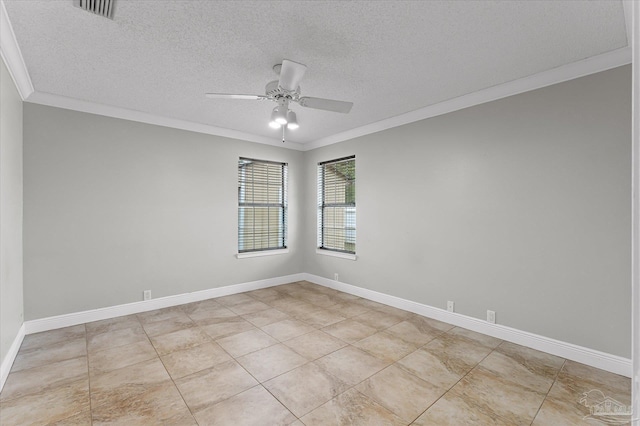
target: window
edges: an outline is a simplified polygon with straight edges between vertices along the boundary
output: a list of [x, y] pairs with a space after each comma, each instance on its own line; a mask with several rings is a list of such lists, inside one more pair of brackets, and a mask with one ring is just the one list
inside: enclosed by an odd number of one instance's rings
[[287, 173], [287, 164], [253, 159], [240, 158], [238, 164], [238, 252], [241, 253], [281, 249], [286, 248], [287, 207], [287, 193], [286, 189]]
[[356, 206], [355, 183], [355, 156], [324, 162], [318, 164], [318, 248], [345, 253], [355, 254], [356, 246]]

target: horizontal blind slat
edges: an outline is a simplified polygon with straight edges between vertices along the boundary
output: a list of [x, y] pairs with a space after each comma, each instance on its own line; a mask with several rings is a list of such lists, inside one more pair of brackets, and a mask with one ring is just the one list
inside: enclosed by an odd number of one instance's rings
[[278, 249], [286, 248], [287, 198], [286, 184], [287, 170], [287, 164], [253, 159], [240, 158], [238, 165], [238, 252]]
[[320, 248], [350, 253], [355, 253], [356, 235], [356, 211], [355, 188], [355, 156], [318, 163], [318, 240]]

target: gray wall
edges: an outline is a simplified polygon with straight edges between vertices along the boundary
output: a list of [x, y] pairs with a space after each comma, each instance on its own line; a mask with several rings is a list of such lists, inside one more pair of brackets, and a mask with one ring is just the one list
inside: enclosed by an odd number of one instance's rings
[[3, 361], [23, 322], [23, 267], [22, 232], [23, 210], [23, 170], [22, 166], [23, 150], [23, 117], [22, 100], [4, 63], [0, 59], [0, 363]]
[[[344, 282], [445, 309], [447, 299], [455, 301], [458, 313], [484, 319], [487, 308], [495, 310], [500, 324], [623, 356], [630, 356], [630, 70], [627, 66], [304, 153], [273, 147], [25, 103], [25, 315], [28, 320], [141, 300], [143, 290], [150, 289], [158, 297], [301, 272], [332, 278], [336, 271]], [[236, 160], [240, 156], [290, 162], [290, 254], [236, 260]], [[353, 154], [357, 155], [358, 261], [316, 255], [316, 162]]]
[[[497, 323], [629, 358], [630, 354], [630, 289], [631, 67], [627, 66], [344, 142], [305, 153], [305, 271], [331, 279], [337, 271], [344, 282], [444, 309], [448, 299], [456, 302], [456, 312], [485, 319], [487, 308], [497, 312]], [[356, 154], [357, 218], [357, 262], [315, 254], [316, 190], [316, 164], [320, 161]]]
[[[298, 207], [303, 153], [286, 149], [32, 104], [24, 103], [25, 133], [25, 218], [24, 233], [25, 267], [25, 316], [27, 320], [121, 304], [142, 300], [143, 290], [151, 289], [154, 298], [303, 272], [299, 235], [300, 211]], [[237, 244], [237, 163], [239, 156], [289, 162], [289, 245], [292, 249], [289, 254], [236, 260]]]

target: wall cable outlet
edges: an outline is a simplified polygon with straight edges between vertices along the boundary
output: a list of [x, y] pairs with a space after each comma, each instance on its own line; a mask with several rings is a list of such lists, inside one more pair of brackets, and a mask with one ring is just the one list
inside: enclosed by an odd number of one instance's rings
[[454, 312], [455, 306], [454, 301], [447, 301], [447, 311], [452, 312]]

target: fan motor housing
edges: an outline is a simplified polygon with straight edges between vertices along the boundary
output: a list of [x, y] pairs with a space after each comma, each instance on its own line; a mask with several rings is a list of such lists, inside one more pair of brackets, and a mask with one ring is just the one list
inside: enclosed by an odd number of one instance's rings
[[279, 80], [275, 80], [268, 83], [267, 84], [265, 88], [265, 92], [267, 96], [272, 97], [270, 96], [275, 96], [282, 93], [282, 91], [278, 86]]
[[265, 88], [265, 93], [269, 98], [278, 99], [284, 97], [294, 100], [297, 100], [300, 94], [300, 86], [294, 92], [290, 92], [286, 91], [279, 87], [279, 80], [275, 80], [268, 83]]

